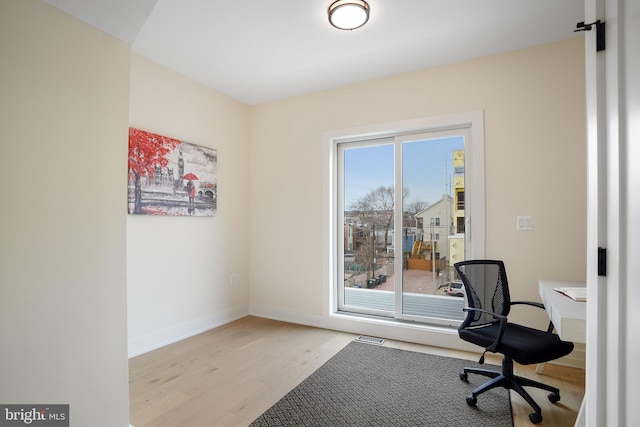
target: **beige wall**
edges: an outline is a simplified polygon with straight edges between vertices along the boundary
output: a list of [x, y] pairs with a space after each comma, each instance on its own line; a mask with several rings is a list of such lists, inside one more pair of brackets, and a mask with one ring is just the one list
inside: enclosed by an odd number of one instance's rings
[[[323, 132], [445, 114], [479, 110], [484, 110], [486, 187], [486, 257], [506, 260], [514, 299], [537, 299], [538, 278], [585, 280], [585, 94], [583, 41], [580, 37], [567, 41], [429, 69], [256, 106], [251, 109], [250, 186], [252, 240], [260, 243], [251, 246], [251, 303], [253, 312], [261, 315], [330, 326], [326, 314], [327, 299], [323, 292], [323, 245], [327, 238], [323, 233], [323, 216], [326, 202], [323, 198]], [[516, 231], [517, 215], [532, 215], [533, 231]], [[533, 318], [540, 323], [548, 321], [543, 312]]]
[[[129, 354], [135, 355], [222, 324], [246, 315], [249, 310], [249, 286], [248, 167], [249, 107], [135, 54], [133, 54], [131, 69], [130, 125], [138, 128], [218, 150], [218, 209], [216, 217], [170, 217], [131, 215], [127, 217], [127, 270]], [[232, 273], [236, 276], [235, 284], [229, 283]]]
[[[0, 368], [0, 403], [69, 402], [74, 425], [125, 426], [128, 418], [127, 336], [130, 352], [140, 352], [227, 321], [248, 312], [324, 326], [345, 327], [327, 322], [323, 277], [324, 209], [323, 133], [327, 131], [471, 110], [485, 111], [487, 256], [506, 260], [516, 298], [537, 299], [537, 278], [584, 279], [584, 212], [584, 63], [581, 39], [441, 67], [252, 107], [246, 106], [133, 54], [128, 46], [37, 0], [6, 0], [0, 3], [0, 118], [2, 133], [0, 252], [0, 340], [3, 344]], [[218, 149], [219, 206], [216, 218], [131, 217], [126, 215], [126, 138], [129, 125]], [[515, 232], [516, 215], [533, 215], [534, 231]], [[229, 275], [237, 274], [236, 286], [229, 285]]]
[[0, 216], [0, 402], [26, 404], [69, 403], [72, 426], [123, 427], [128, 425], [128, 390], [126, 324], [126, 211], [123, 201], [126, 196], [125, 160], [128, 116], [130, 47], [39, 1], [31, 0], [3, 0], [0, 4], [0, 160]]

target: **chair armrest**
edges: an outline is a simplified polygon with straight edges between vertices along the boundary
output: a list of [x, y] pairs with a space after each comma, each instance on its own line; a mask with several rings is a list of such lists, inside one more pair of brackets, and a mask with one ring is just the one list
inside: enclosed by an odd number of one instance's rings
[[[543, 309], [545, 309], [544, 305], [541, 303], [530, 301], [511, 301], [511, 305], [527, 305]], [[552, 333], [554, 328], [553, 324], [550, 320], [547, 330], [548, 333]]]
[[545, 309], [544, 305], [542, 303], [530, 301], [511, 301], [511, 305], [528, 305], [543, 309]]
[[499, 329], [495, 340], [490, 346], [486, 348], [487, 351], [496, 352], [497, 347], [500, 343], [506, 327], [507, 321], [507, 317], [503, 315], [483, 309], [477, 308], [468, 307], [464, 307], [463, 310], [465, 312], [471, 312], [469, 311], [479, 312], [491, 315], [495, 319], [499, 321]]

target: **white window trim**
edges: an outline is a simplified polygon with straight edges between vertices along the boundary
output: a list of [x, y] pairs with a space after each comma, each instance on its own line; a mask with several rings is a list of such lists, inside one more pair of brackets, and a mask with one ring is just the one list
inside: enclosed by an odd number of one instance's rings
[[337, 238], [339, 225], [337, 216], [338, 192], [336, 176], [338, 144], [357, 140], [386, 138], [403, 134], [420, 133], [467, 127], [471, 128], [471, 144], [465, 144], [465, 175], [472, 176], [474, 180], [465, 180], [465, 192], [467, 197], [471, 195], [468, 205], [466, 230], [472, 230], [469, 226], [469, 218], [473, 218], [473, 236], [469, 233], [465, 233], [468, 258], [482, 259], [485, 253], [485, 216], [484, 119], [483, 110], [474, 111], [427, 117], [360, 127], [328, 131], [323, 134], [323, 203], [324, 207], [323, 224], [323, 294], [324, 298], [323, 314], [330, 316], [337, 313], [337, 297], [336, 292], [338, 243]]

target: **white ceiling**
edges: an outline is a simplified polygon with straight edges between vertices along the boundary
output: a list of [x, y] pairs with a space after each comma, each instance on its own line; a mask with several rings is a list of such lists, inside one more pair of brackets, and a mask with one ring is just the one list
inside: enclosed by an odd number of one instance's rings
[[327, 23], [327, 9], [332, 0], [43, 0], [132, 45], [133, 51], [245, 103], [251, 105], [424, 68], [561, 40], [583, 34], [573, 32], [576, 22], [584, 20], [584, 0], [368, 0], [371, 8], [370, 20], [364, 27], [350, 32], [337, 30]]

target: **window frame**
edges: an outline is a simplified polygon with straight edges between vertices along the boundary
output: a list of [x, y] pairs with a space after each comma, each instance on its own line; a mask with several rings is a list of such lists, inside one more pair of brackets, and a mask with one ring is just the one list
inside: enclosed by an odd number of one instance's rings
[[[344, 210], [341, 199], [341, 191], [338, 187], [338, 176], [342, 171], [338, 155], [338, 144], [359, 141], [386, 140], [404, 135], [409, 135], [468, 128], [469, 141], [465, 143], [465, 177], [474, 177], [465, 181], [466, 202], [465, 219], [465, 255], [467, 259], [484, 258], [485, 248], [485, 183], [484, 160], [484, 111], [467, 112], [421, 118], [325, 132], [323, 136], [324, 182], [324, 197], [325, 213], [323, 217], [323, 230], [325, 238], [323, 244], [323, 283], [325, 288], [326, 302], [323, 306], [323, 311], [330, 316], [344, 313], [338, 309], [338, 284], [340, 269], [344, 269], [344, 260], [337, 259], [344, 242], [343, 226], [339, 221], [341, 216], [340, 209]], [[470, 226], [473, 220], [473, 234]]]

